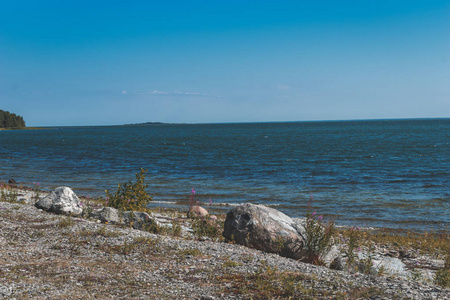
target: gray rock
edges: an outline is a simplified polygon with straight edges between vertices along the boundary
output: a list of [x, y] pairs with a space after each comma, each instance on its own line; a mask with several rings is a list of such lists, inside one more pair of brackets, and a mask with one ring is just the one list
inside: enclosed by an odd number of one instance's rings
[[344, 270], [344, 265], [343, 260], [341, 254], [340, 254], [328, 265], [327, 265], [330, 269], [339, 270]]
[[42, 209], [49, 212], [53, 212], [57, 214], [62, 214], [66, 215], [79, 216], [82, 214], [83, 210], [81, 203], [79, 199], [73, 191], [68, 187], [59, 187], [43, 198], [38, 200], [35, 204], [36, 208]]
[[10, 287], [6, 286], [0, 285], [0, 296], [8, 297], [11, 296], [12, 292], [12, 289]]
[[143, 212], [131, 211], [127, 211], [123, 213], [123, 217], [125, 224], [126, 225], [135, 228], [133, 229], [148, 230], [154, 228], [158, 227], [159, 226], [159, 222], [150, 217], [147, 213]]
[[343, 266], [341, 254], [338, 247], [334, 244], [331, 248], [321, 259], [327, 267], [337, 270], [343, 270]]
[[235, 241], [236, 243], [267, 252], [272, 253], [277, 253], [282, 256], [296, 259], [300, 259], [306, 254], [304, 249], [305, 239], [305, 231], [304, 227], [297, 225], [291, 218], [277, 210], [261, 205], [250, 204], [248, 203], [237, 207], [228, 212], [225, 222], [223, 235], [226, 239]]
[[119, 214], [117, 209], [110, 207], [105, 207], [101, 209], [95, 210], [89, 214], [89, 217], [100, 220], [103, 223], [115, 224], [119, 224], [120, 222]]

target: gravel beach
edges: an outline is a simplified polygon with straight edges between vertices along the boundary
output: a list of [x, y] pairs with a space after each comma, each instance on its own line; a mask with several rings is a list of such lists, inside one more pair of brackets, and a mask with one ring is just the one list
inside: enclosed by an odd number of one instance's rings
[[[30, 199], [30, 192], [22, 191], [18, 195], [26, 204], [0, 202], [0, 299], [224, 299], [437, 299], [449, 299], [450, 290], [429, 283], [396, 276], [378, 276], [334, 270], [309, 264], [229, 243], [195, 239], [189, 232], [189, 222], [178, 216], [184, 228], [180, 237], [154, 234], [126, 227], [99, 223], [93, 220], [56, 215], [37, 209]], [[173, 218], [173, 214], [158, 214], [160, 222]], [[283, 289], [276, 290], [283, 284]]]

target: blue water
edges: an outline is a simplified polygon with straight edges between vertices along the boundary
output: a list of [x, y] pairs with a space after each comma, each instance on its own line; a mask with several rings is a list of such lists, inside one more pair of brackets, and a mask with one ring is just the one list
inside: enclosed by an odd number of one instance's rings
[[188, 201], [192, 186], [196, 191], [196, 200], [206, 204], [211, 200], [215, 209], [228, 209], [226, 205], [248, 202], [270, 205], [294, 217], [304, 216], [311, 196], [313, 210], [326, 216], [335, 216], [337, 224], [430, 230], [448, 229], [450, 212], [449, 208], [450, 196], [450, 119], [425, 119], [421, 120], [400, 120], [220, 124], [176, 124], [87, 127], [61, 127], [42, 130], [0, 131], [0, 180], [7, 181], [10, 177], [26, 184], [39, 181], [47, 190], [62, 185], [70, 186], [80, 195], [104, 195], [104, 189], [116, 190], [117, 183], [131, 180], [141, 167], [147, 169], [148, 190], [158, 205], [183, 206]]

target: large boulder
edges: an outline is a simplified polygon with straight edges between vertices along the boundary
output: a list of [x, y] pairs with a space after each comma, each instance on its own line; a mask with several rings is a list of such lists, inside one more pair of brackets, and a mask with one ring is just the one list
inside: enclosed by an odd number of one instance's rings
[[73, 191], [68, 187], [59, 187], [43, 198], [38, 200], [35, 204], [36, 208], [42, 209], [49, 212], [53, 212], [57, 214], [62, 214], [66, 215], [79, 216], [82, 214], [83, 210], [81, 203], [79, 199]]
[[143, 212], [133, 211], [127, 211], [123, 213], [123, 217], [125, 225], [132, 227], [135, 229], [155, 231], [158, 226], [161, 225], [157, 221], [150, 217], [147, 213]]
[[103, 223], [115, 224], [119, 224], [120, 222], [119, 214], [117, 209], [110, 207], [104, 207], [104, 208], [92, 211], [89, 215], [89, 217], [100, 220]]
[[303, 258], [307, 252], [304, 248], [306, 231], [304, 227], [294, 222], [291, 218], [277, 210], [262, 205], [258, 205], [247, 203], [234, 208], [227, 215], [224, 226], [223, 236], [228, 240], [234, 240], [236, 243], [271, 253], [277, 253], [282, 256], [290, 258], [299, 259]]

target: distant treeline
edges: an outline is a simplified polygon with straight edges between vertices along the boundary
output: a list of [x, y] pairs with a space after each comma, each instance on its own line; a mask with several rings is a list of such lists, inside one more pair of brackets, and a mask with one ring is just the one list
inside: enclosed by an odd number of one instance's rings
[[5, 128], [14, 127], [19, 128], [24, 127], [26, 126], [22, 116], [19, 116], [13, 113], [11, 113], [7, 111], [0, 110], [0, 128]]

